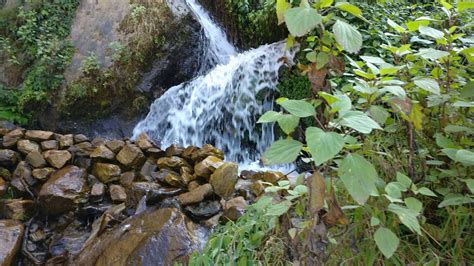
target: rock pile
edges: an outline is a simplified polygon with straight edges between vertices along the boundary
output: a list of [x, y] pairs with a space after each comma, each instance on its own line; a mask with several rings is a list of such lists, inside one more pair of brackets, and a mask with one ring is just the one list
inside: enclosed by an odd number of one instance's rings
[[[120, 140], [90, 139], [83, 135], [64, 135], [46, 131], [24, 129], [0, 123], [0, 220], [0, 237], [6, 236], [0, 243], [0, 265], [8, 265], [16, 259], [38, 264], [71, 262], [73, 258], [94, 257], [108, 261], [97, 254], [92, 256], [98, 241], [109, 235], [113, 237], [119, 234], [112, 229], [125, 225], [134, 226], [145, 221], [159, 228], [166, 227], [164, 234], [180, 236], [188, 242], [179, 244], [171, 240], [176, 250], [162, 258], [163, 261], [174, 260], [186, 256], [199, 245], [190, 228], [185, 226], [191, 220], [196, 227], [214, 227], [219, 221], [236, 220], [242, 214], [248, 202], [252, 201], [262, 193], [266, 182], [275, 183], [284, 176], [276, 172], [259, 173], [243, 171], [239, 177], [238, 164], [224, 161], [224, 153], [211, 145], [183, 147], [172, 146], [162, 151], [144, 132], [134, 141], [127, 139]], [[148, 240], [138, 241], [131, 251], [149, 252], [150, 247], [137, 247], [156, 240], [147, 239], [158, 236], [158, 232], [154, 231], [140, 237]], [[104, 251], [107, 247], [100, 246], [103, 254], [116, 254], [120, 249], [124, 252], [121, 259], [127, 261], [127, 253], [122, 245], [111, 245], [118, 249]], [[155, 225], [149, 217], [157, 213], [164, 213], [175, 220], [169, 221], [161, 219]], [[180, 224], [174, 229], [168, 228], [166, 224]], [[184, 227], [189, 228], [187, 233], [180, 232]], [[131, 233], [129, 237], [137, 237]]]

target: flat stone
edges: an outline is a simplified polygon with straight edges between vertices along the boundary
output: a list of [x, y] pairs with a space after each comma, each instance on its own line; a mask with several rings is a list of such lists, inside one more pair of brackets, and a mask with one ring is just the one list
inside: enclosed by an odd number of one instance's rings
[[41, 152], [40, 145], [35, 142], [28, 140], [19, 140], [17, 143], [17, 147], [18, 151], [19, 151], [25, 155], [26, 155], [33, 151]]
[[39, 195], [39, 199], [43, 209], [47, 214], [56, 215], [61, 214], [65, 212], [74, 210], [80, 202], [85, 201], [88, 193], [87, 179], [87, 172], [83, 169], [73, 166], [67, 166], [52, 174], [48, 181], [41, 188]]
[[89, 138], [86, 136], [82, 134], [77, 134], [79, 135], [74, 135], [74, 143], [76, 143], [76, 144], [89, 141]]
[[131, 207], [135, 207], [142, 198], [146, 195], [146, 202], [153, 204], [163, 200], [166, 198], [173, 197], [177, 195], [183, 191], [178, 188], [169, 188], [163, 187], [156, 183], [150, 182], [134, 182], [127, 190], [127, 206]]
[[48, 167], [47, 168], [35, 169], [32, 172], [33, 177], [43, 182], [47, 180], [51, 175], [53, 173], [57, 170], [56, 169]]
[[36, 180], [32, 177], [32, 170], [30, 166], [27, 162], [23, 161], [17, 165], [17, 166], [14, 172], [13, 173], [13, 178], [16, 178], [22, 180], [28, 184], [30, 186], [32, 186], [36, 184]]
[[59, 137], [59, 145], [61, 149], [65, 149], [70, 147], [74, 145], [74, 136], [71, 134], [67, 134], [69, 135], [63, 135]]
[[275, 185], [280, 180], [284, 178], [286, 176], [282, 173], [277, 171], [267, 171], [263, 173], [263, 178], [262, 176], [263, 181], [270, 183]]
[[118, 180], [121, 174], [121, 169], [118, 165], [106, 163], [95, 163], [93, 169], [93, 175], [97, 177], [101, 182], [105, 183], [109, 183]]
[[31, 151], [27, 156], [25, 160], [33, 167], [36, 168], [41, 168], [46, 166], [47, 164], [47, 163], [43, 156], [40, 152], [36, 151]]
[[72, 157], [70, 152], [65, 150], [49, 150], [42, 153], [47, 162], [52, 166], [59, 169], [66, 165], [66, 164]]
[[13, 265], [14, 260], [17, 254], [19, 253], [21, 246], [24, 233], [24, 225], [20, 221], [10, 220], [0, 220], [0, 261], [2, 266]]
[[90, 157], [94, 159], [113, 160], [115, 157], [115, 153], [113, 152], [104, 145], [102, 144], [103, 145], [99, 145], [90, 155]]
[[148, 149], [156, 147], [156, 146], [149, 136], [144, 132], [141, 132], [137, 138], [136, 142], [139, 148], [146, 151]]
[[235, 190], [235, 186], [237, 182], [238, 178], [238, 164], [226, 162], [218, 168], [215, 171], [210, 177], [209, 182], [212, 186], [214, 190], [215, 194], [225, 199], [226, 199], [232, 196]]
[[33, 130], [27, 130], [25, 134], [25, 138], [35, 141], [43, 141], [52, 139], [54, 135], [54, 133], [49, 131]]
[[202, 201], [207, 197], [211, 196], [213, 193], [213, 189], [211, 185], [209, 184], [205, 184], [196, 188], [192, 191], [185, 193], [182, 194], [178, 196], [178, 200], [181, 205], [186, 206], [192, 204], [198, 203]]
[[42, 150], [46, 151], [47, 150], [55, 150], [59, 149], [59, 142], [56, 140], [49, 140], [41, 142], [41, 146]]
[[77, 144], [76, 143], [74, 147], [78, 148], [80, 152], [84, 155], [90, 155], [95, 149], [95, 148], [91, 143], [86, 141], [87, 142], [82, 142]]
[[220, 158], [213, 156], [209, 156], [203, 160], [195, 165], [194, 167], [194, 171], [197, 176], [202, 177], [209, 179], [209, 178], [214, 171], [224, 163]]
[[23, 130], [19, 129], [14, 129], [16, 130], [11, 131], [3, 137], [3, 146], [7, 148], [10, 148], [16, 145], [18, 140], [20, 140], [24, 135]]
[[127, 198], [127, 195], [125, 190], [122, 186], [118, 185], [111, 185], [109, 190], [110, 196], [113, 202], [119, 202], [117, 203], [125, 202]]
[[0, 152], [0, 166], [10, 167], [14, 166], [17, 162], [18, 160], [18, 156], [16, 152], [12, 150], [6, 149], [1, 149]]
[[189, 205], [184, 208], [186, 214], [187, 214], [192, 218], [196, 220], [201, 220], [208, 219], [220, 212], [221, 208], [219, 201], [204, 201], [196, 204], [190, 205]]
[[195, 146], [188, 146], [183, 150], [182, 157], [183, 158], [189, 161], [192, 161], [192, 155], [197, 152], [198, 152], [199, 148]]
[[112, 152], [117, 153], [125, 146], [125, 142], [121, 140], [110, 140], [112, 141], [107, 141], [105, 145], [109, 148]]
[[91, 144], [95, 147], [101, 146], [102, 145], [106, 145], [104, 144], [108, 141], [107, 140], [101, 137], [95, 137], [91, 142]]
[[117, 153], [116, 159], [122, 164], [127, 167], [134, 168], [141, 167], [145, 160], [145, 156], [140, 148], [132, 144], [126, 144], [118, 154]]
[[139, 173], [140, 178], [147, 181], [153, 181], [154, 178], [153, 177], [158, 168], [155, 160], [151, 158], [148, 158], [141, 168], [140, 172]]

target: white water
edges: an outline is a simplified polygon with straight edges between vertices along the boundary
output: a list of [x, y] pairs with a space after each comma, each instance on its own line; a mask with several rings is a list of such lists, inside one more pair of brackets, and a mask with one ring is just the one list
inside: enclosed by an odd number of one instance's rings
[[185, 146], [191, 145], [200, 146], [209, 143], [223, 150], [227, 159], [251, 167], [265, 149], [274, 141], [273, 126], [267, 124], [261, 125], [255, 124], [259, 116], [265, 111], [272, 109], [273, 99], [270, 92], [274, 90], [278, 82], [278, 72], [283, 63], [279, 59], [284, 56], [291, 59], [294, 55], [284, 51], [284, 43], [278, 43], [267, 45], [238, 54], [235, 47], [228, 41], [223, 30], [214, 23], [207, 12], [193, 0], [187, 0], [188, 5], [201, 24], [208, 42], [207, 49], [203, 53], [203, 59], [206, 64], [216, 65], [210, 72], [191, 81], [171, 88], [151, 105], [149, 115], [134, 128], [134, 137], [144, 131], [164, 147], [174, 144]]

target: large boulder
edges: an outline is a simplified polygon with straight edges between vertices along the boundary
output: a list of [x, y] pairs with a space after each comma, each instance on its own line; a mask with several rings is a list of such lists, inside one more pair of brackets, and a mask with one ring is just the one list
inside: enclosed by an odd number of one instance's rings
[[28, 139], [35, 141], [43, 141], [50, 140], [54, 135], [54, 133], [49, 131], [33, 130], [28, 130], [27, 132], [26, 130], [25, 137]]
[[177, 263], [187, 264], [190, 254], [195, 251], [199, 251], [201, 239], [200, 235], [204, 229], [193, 223], [184, 215], [175, 208], [164, 208], [162, 209], [153, 209], [132, 217], [126, 220], [114, 230], [104, 233], [85, 247], [84, 249], [74, 260], [74, 265], [94, 265], [98, 266], [113, 265], [173, 265]]
[[215, 194], [225, 199], [231, 197], [234, 192], [235, 188], [238, 178], [238, 164], [226, 162], [218, 168], [215, 171], [210, 177], [209, 182], [212, 186], [214, 190]]
[[213, 156], [209, 156], [194, 166], [194, 171], [196, 175], [196, 176], [203, 177], [208, 179], [214, 171], [224, 163], [220, 158]]
[[200, 186], [189, 192], [185, 193], [182, 194], [178, 196], [178, 200], [181, 205], [185, 206], [201, 202], [206, 198], [212, 195], [213, 193], [213, 189], [211, 185], [209, 184], [205, 184], [201, 186]]
[[127, 167], [134, 168], [140, 167], [144, 162], [145, 160], [145, 156], [140, 148], [132, 144], [126, 144], [118, 154], [117, 153], [116, 159], [122, 164]]
[[48, 150], [43, 153], [43, 155], [47, 162], [52, 166], [59, 169], [66, 165], [66, 164], [72, 157], [71, 153], [69, 151], [63, 150]]
[[93, 175], [97, 177], [101, 182], [105, 183], [109, 183], [119, 179], [121, 174], [121, 170], [119, 166], [114, 164], [102, 163], [95, 163], [93, 169]]
[[75, 166], [67, 166], [53, 173], [48, 181], [43, 185], [39, 194], [39, 198], [44, 210], [49, 214], [55, 215], [70, 211], [75, 209], [78, 203], [84, 200], [88, 191], [88, 188], [86, 180], [87, 174], [86, 170]]
[[3, 149], [1, 150], [0, 151], [0, 166], [3, 166], [10, 167], [16, 164], [18, 160], [18, 157], [16, 152], [12, 150], [7, 149]]
[[24, 231], [24, 226], [19, 221], [11, 220], [0, 220], [0, 265], [5, 266], [13, 265], [14, 260], [16, 256], [20, 249], [23, 237]]

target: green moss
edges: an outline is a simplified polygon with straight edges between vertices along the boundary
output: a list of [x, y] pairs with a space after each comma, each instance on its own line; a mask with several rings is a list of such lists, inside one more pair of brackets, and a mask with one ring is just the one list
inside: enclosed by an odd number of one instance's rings
[[295, 70], [290, 70], [286, 69], [281, 77], [280, 82], [277, 88], [280, 94], [280, 97], [283, 97], [291, 99], [302, 99], [307, 98], [311, 96], [311, 84], [306, 75], [302, 75]]

